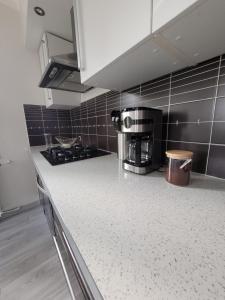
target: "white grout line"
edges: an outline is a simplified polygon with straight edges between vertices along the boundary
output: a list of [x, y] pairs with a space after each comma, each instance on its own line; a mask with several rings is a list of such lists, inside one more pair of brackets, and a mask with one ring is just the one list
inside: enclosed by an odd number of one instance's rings
[[163, 90], [161, 90], [154, 92], [146, 94], [145, 95], [146, 90], [148, 93], [149, 89], [147, 89], [143, 91], [142, 92], [142, 96], [150, 95], [154, 95], [155, 94], [164, 92], [169, 91], [170, 87], [168, 87]]
[[[214, 102], [212, 113], [212, 119], [214, 122], [215, 112], [216, 104], [218, 91], [220, 75], [221, 66], [222, 58], [222, 54], [220, 57], [219, 67], [218, 69], [217, 84], [215, 93]], [[206, 169], [205, 174], [207, 174], [208, 170], [209, 157], [210, 153], [211, 144], [212, 140], [213, 126], [214, 123], [212, 121], [210, 133], [209, 145], [206, 164]]]
[[[184, 143], [191, 144], [204, 145], [208, 145], [210, 144], [208, 143], [198, 142], [192, 141], [194, 142], [190, 141], [192, 142], [188, 141], [174, 140], [163, 140], [161, 141], [165, 142], [169, 141], [167, 142], [178, 143]], [[218, 146], [225, 147], [225, 144], [220, 144], [212, 143], [209, 145], [213, 146]]]
[[[106, 126], [107, 138], [107, 151], [109, 149], [109, 145], [108, 136], [108, 126]], [[106, 97], [106, 102], [105, 100], [106, 104], [106, 113], [107, 111], [107, 94]], [[105, 118], [106, 120], [106, 124], [107, 122], [107, 117]]]
[[173, 122], [169, 122], [167, 123], [171, 125], [175, 125], [179, 126], [179, 124], [198, 124], [196, 125], [207, 123], [211, 123], [214, 121], [210, 121], [210, 120], [208, 121], [192, 121], [184, 122], [186, 121], [181, 122], [183, 121]]
[[186, 94], [198, 91], [205, 90], [210, 88], [217, 87], [217, 85], [211, 85], [213, 86], [209, 86], [204, 88], [195, 89], [179, 93], [172, 94], [172, 96], [174, 96]]
[[169, 141], [167, 142], [181, 143], [194, 144], [205, 145], [209, 145], [209, 143], [197, 142], [193, 141], [189, 141], [175, 140], [166, 140], [166, 142]]
[[97, 116], [96, 103], [96, 97], [94, 102], [95, 104], [95, 108], [96, 122], [96, 136], [97, 144], [97, 148], [99, 146], [98, 141], [97, 127]]
[[211, 65], [214, 64], [218, 63], [220, 60], [219, 58], [218, 60], [216, 60], [210, 63], [196, 67], [190, 67], [190, 69], [179, 73], [180, 74], [175, 74], [173, 77], [175, 78], [179, 76], [190, 72], [195, 71], [197, 70]]
[[171, 87], [172, 90], [183, 87], [197, 83], [210, 80], [216, 78], [217, 78], [217, 76], [213, 76], [211, 77], [210, 77], [199, 80], [192, 81], [188, 83], [179, 85], [174, 87]]
[[[170, 81], [169, 96], [168, 110], [167, 117], [168, 117], [167, 122], [167, 129], [166, 138], [168, 141], [169, 129], [169, 125], [170, 109], [171, 93], [172, 76], [172, 72], [170, 75]], [[168, 147], [168, 142], [166, 142], [166, 151]]]
[[193, 75], [188, 76], [175, 80], [173, 80], [173, 83], [178, 83], [176, 82], [182, 81], [188, 79], [190, 79], [194, 77], [208, 73], [212, 71], [216, 71], [218, 70], [218, 66], [217, 68], [210, 69], [206, 71], [200, 72]]
[[[170, 79], [169, 75], [168, 77], [164, 79], [157, 82], [146, 84], [147, 83], [139, 84], [142, 86], [142, 90], [144, 87], [144, 90], [148, 90], [157, 88], [161, 87], [165, 85], [168, 85], [169, 83], [169, 77]], [[166, 81], [167, 81], [167, 82], [157, 85], [158, 82], [159, 83], [163, 81], [163, 80]], [[156, 85], [154, 85], [155, 83]]]
[[191, 100], [182, 102], [170, 103], [171, 106], [178, 105], [186, 104], [191, 103], [204, 101], [211, 100], [214, 98], [212, 97], [208, 98], [206, 98], [195, 100]]
[[223, 144], [211, 143], [210, 146], [220, 146], [225, 147], [225, 144]]
[[158, 80], [156, 79], [154, 82], [150, 81], [151, 82], [145, 82], [140, 85], [143, 85], [145, 87], [156, 85], [154, 86], [157, 87], [165, 84], [166, 83], [158, 85], [157, 84], [162, 82], [165, 81], [169, 81], [170, 74], [167, 74], [165, 77]]

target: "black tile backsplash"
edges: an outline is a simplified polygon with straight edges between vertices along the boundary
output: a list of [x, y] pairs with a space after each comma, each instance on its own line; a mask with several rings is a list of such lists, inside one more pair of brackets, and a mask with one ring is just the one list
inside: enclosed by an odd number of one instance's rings
[[169, 121], [170, 123], [183, 122], [187, 123], [188, 122], [195, 122], [212, 121], [213, 117], [213, 110], [214, 102], [210, 99], [211, 100], [199, 101], [192, 102], [186, 103], [181, 104], [183, 105], [171, 105], [170, 108], [170, 112]]
[[[212, 134], [212, 138], [211, 142], [214, 144], [221, 144], [225, 145], [225, 122], [214, 122], [213, 125]], [[225, 157], [224, 158], [225, 160]]]
[[168, 140], [180, 141], [191, 142], [204, 143], [208, 143], [210, 138], [211, 126], [211, 122], [205, 122], [203, 123], [185, 123], [173, 124], [169, 124], [168, 135]]
[[214, 176], [222, 178], [225, 178], [225, 146], [223, 145], [224, 146], [211, 145], [209, 155], [208, 170], [208, 174]]
[[24, 107], [28, 130], [29, 137], [31, 145], [44, 144], [44, 133], [50, 132], [54, 134], [73, 136], [81, 135], [84, 143], [89, 144], [95, 144], [100, 148], [115, 152], [117, 151], [117, 134], [112, 125], [110, 115], [112, 110], [117, 109], [119, 110], [128, 106], [142, 106], [158, 108], [163, 110], [163, 137], [162, 146], [164, 153], [166, 149], [186, 149], [194, 152], [193, 170], [197, 172], [204, 173], [218, 177], [225, 178], [225, 168], [224, 164], [225, 150], [225, 56], [213, 58], [205, 62], [150, 81], [134, 87], [122, 92], [111, 91], [105, 94], [92, 99], [69, 111], [48, 109], [42, 106], [26, 105]]
[[[66, 110], [62, 110], [48, 109], [44, 106], [34, 105], [24, 105], [24, 109], [27, 127], [28, 134], [30, 143], [31, 146], [44, 145], [45, 143], [44, 134], [50, 133], [54, 136], [60, 135], [67, 136], [72, 136], [72, 126], [70, 114], [70, 111]], [[53, 143], [57, 143], [55, 139], [53, 139]]]

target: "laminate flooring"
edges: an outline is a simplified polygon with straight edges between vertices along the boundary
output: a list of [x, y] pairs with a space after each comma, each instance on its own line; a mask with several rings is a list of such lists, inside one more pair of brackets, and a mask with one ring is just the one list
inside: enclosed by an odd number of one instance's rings
[[41, 207], [37, 207], [33, 209], [0, 222], [0, 300], [71, 300], [70, 295], [57, 254], [46, 220]]

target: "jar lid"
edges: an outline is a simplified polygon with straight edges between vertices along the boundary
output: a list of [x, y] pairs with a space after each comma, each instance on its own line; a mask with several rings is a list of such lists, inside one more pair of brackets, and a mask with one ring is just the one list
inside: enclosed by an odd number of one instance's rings
[[168, 157], [174, 159], [189, 159], [193, 157], [193, 152], [184, 150], [168, 150], [170, 151], [166, 151], [167, 158]]

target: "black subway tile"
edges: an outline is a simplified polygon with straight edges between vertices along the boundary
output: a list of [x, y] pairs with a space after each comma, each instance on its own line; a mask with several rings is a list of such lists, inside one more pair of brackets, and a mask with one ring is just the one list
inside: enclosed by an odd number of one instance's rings
[[211, 99], [207, 100], [199, 101], [194, 102], [186, 103], [184, 103], [170, 106], [169, 122], [171, 123], [179, 121], [180, 122], [189, 122], [208, 121], [212, 121], [213, 114], [212, 114], [214, 103], [215, 102]]
[[29, 138], [30, 146], [36, 146], [45, 145], [45, 140], [43, 135], [39, 136], [35, 136], [29, 135]]
[[219, 84], [217, 95], [219, 97], [225, 97], [225, 84], [221, 84], [220, 86]]
[[209, 70], [203, 73], [196, 74], [192, 76], [185, 76], [177, 78], [178, 77], [172, 77], [171, 86], [175, 94], [176, 88], [177, 88], [183, 85], [186, 85], [190, 90], [195, 88], [191, 85], [197, 84], [201, 87], [207, 86], [206, 82], [207, 82], [212, 76], [214, 81], [213, 84], [216, 84], [216, 82], [218, 74], [218, 69], [211, 69], [213, 70]]
[[177, 80], [182, 78], [187, 77], [193, 76], [197, 74], [206, 72], [213, 69], [217, 69], [219, 66], [219, 58], [217, 57], [210, 60], [206, 61], [202, 63], [195, 65], [197, 66], [187, 68], [173, 73], [172, 79], [173, 78]]
[[216, 100], [216, 104], [214, 118], [215, 121], [225, 121], [225, 98], [217, 98]]
[[196, 82], [192, 82], [191, 84], [187, 84], [180, 86], [175, 87], [177, 88], [172, 88], [171, 93], [172, 95], [185, 92], [194, 90], [199, 89], [206, 88], [212, 86], [216, 86], [217, 82], [217, 77], [216, 77], [205, 80], [203, 80]]
[[211, 87], [198, 90], [194, 91], [187, 92], [171, 96], [171, 102], [172, 104], [176, 103], [180, 103], [190, 101], [206, 99], [215, 97], [216, 87], [216, 86], [212, 87]]
[[55, 109], [48, 109], [44, 108], [42, 109], [43, 115], [43, 120], [57, 120], [58, 118], [57, 114], [57, 110]]
[[225, 121], [223, 122], [215, 122], [213, 123], [212, 138], [211, 143], [218, 144], [224, 144], [225, 146]]
[[221, 146], [211, 145], [209, 155], [208, 167], [207, 174], [213, 176], [223, 178], [225, 179], [225, 146]]
[[108, 148], [107, 136], [104, 136], [98, 135], [98, 146], [100, 149], [107, 150]]
[[89, 135], [89, 141], [90, 145], [93, 145], [97, 146], [97, 135]]
[[169, 140], [180, 141], [188, 142], [209, 143], [210, 138], [211, 126], [211, 122], [207, 123], [199, 123], [201, 124], [193, 123], [179, 123], [178, 125], [174, 124], [169, 124], [169, 128], [168, 137]]
[[108, 151], [112, 152], [116, 152], [117, 154], [118, 148], [117, 137], [110, 137], [112, 136], [108, 137]]

